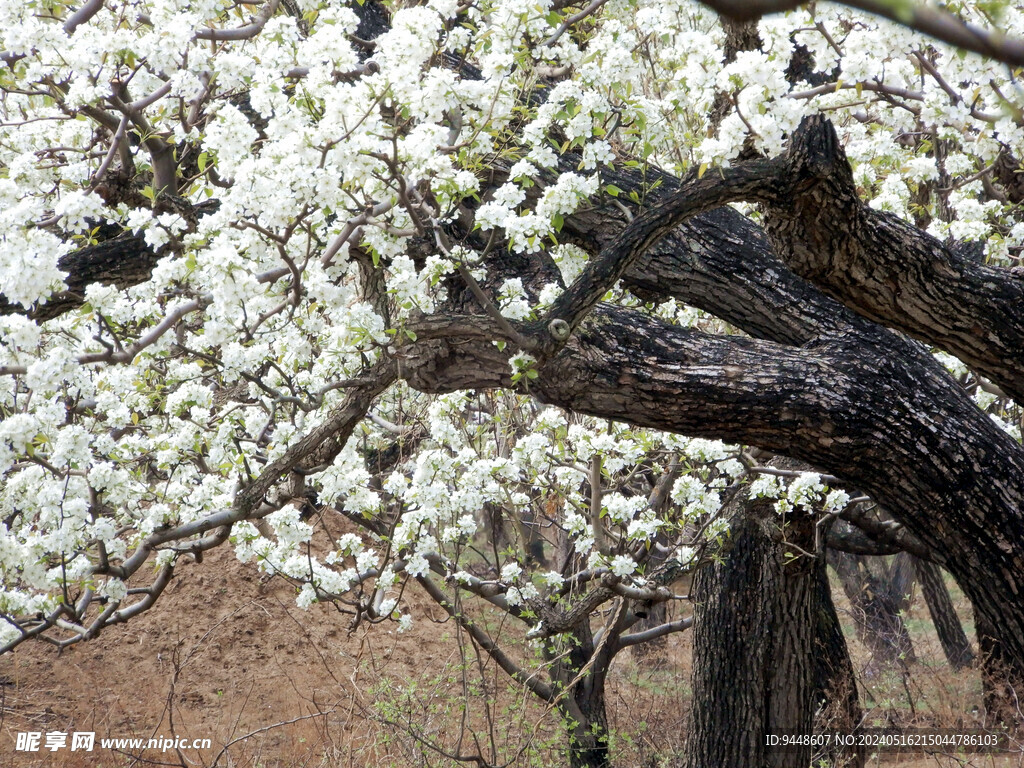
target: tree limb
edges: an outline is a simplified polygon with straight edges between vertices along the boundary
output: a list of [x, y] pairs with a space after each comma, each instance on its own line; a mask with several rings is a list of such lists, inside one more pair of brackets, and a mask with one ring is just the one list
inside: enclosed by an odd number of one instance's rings
[[898, 329], [952, 353], [990, 379], [1018, 401], [1024, 400], [1024, 279], [1010, 272], [976, 263], [898, 217], [871, 209], [859, 200], [848, 161], [830, 122], [819, 115], [806, 118], [792, 137], [788, 151], [794, 192], [766, 200], [766, 229], [778, 255], [797, 273], [837, 300], [870, 320]]
[[[890, 0], [843, 0], [844, 5], [883, 17], [951, 45], [1015, 66], [1024, 66], [1024, 41], [1009, 37], [998, 30], [978, 27], [947, 11], [929, 4], [907, 4]], [[739, 21], [753, 20], [767, 14], [790, 11], [807, 4], [807, 0], [700, 0], [703, 4], [724, 15]]]

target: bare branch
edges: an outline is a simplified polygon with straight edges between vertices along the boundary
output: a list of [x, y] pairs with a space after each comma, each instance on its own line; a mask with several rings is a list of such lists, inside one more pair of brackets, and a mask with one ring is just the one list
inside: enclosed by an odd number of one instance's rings
[[535, 695], [548, 702], [554, 701], [555, 693], [551, 686], [541, 680], [535, 674], [528, 674], [511, 660], [486, 632], [462, 613], [457, 611], [445, 594], [429, 577], [421, 576], [416, 579], [432, 599], [448, 613], [473, 639], [510, 677], [529, 688]]
[[563, 36], [565, 32], [575, 24], [583, 20], [597, 12], [609, 0], [593, 0], [588, 6], [579, 12], [566, 18], [555, 32], [549, 37], [541, 43], [541, 47], [552, 46]]
[[195, 32], [195, 39], [217, 41], [237, 41], [250, 39], [258, 35], [262, 30], [266, 23], [277, 10], [280, 0], [266, 0], [264, 6], [251, 23], [242, 27], [233, 29], [220, 29], [206, 28]]
[[104, 4], [104, 0], [88, 0], [66, 20], [63, 26], [64, 30], [69, 36], [74, 34], [78, 27], [87, 22], [103, 8]]
[[649, 629], [638, 632], [625, 635], [619, 637], [617, 644], [619, 648], [629, 647], [650, 641], [670, 634], [688, 629], [693, 625], [693, 617], [687, 617], [677, 621], [665, 623]]
[[557, 298], [543, 322], [550, 331], [552, 339], [545, 351], [549, 354], [558, 349], [637, 258], [690, 217], [733, 201], [743, 200], [752, 201], [762, 199], [784, 167], [777, 161], [753, 160], [730, 168], [712, 171], [701, 178], [690, 180], [653, 209], [646, 211], [631, 222], [618, 239], [610, 244], [590, 262], [573, 284]]

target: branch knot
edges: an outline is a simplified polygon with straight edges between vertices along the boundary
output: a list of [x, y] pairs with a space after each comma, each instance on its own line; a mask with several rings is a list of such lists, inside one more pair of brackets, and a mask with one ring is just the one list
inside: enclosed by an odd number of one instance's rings
[[547, 327], [550, 334], [556, 341], [561, 343], [567, 341], [571, 333], [571, 328], [568, 322], [559, 318], [551, 320]]

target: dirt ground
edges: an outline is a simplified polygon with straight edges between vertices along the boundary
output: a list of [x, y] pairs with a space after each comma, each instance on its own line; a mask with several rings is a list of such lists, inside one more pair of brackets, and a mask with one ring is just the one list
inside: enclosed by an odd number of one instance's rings
[[[416, 619], [408, 633], [398, 633], [394, 624], [350, 629], [351, 618], [324, 604], [304, 612], [294, 604], [295, 589], [281, 579], [268, 579], [226, 551], [210, 553], [202, 564], [185, 565], [154, 610], [61, 653], [41, 643], [28, 643], [0, 659], [0, 767], [22, 768], [41, 766], [114, 768], [151, 765], [244, 766], [248, 768], [451, 765], [423, 745], [430, 743], [514, 758], [514, 765], [558, 765], [561, 737], [552, 717], [527, 695], [509, 688], [502, 673], [481, 665], [456, 642], [452, 625], [438, 626], [442, 612], [422, 595], [406, 593]], [[622, 766], [669, 766], [682, 745], [689, 684], [689, 642], [684, 632], [650, 655], [620, 654], [608, 682], [614, 749]], [[921, 661], [908, 679], [898, 674], [869, 680], [861, 697], [877, 721], [973, 723], [981, 696], [974, 672], [954, 677], [939, 659], [937, 639], [929, 636], [926, 609], [917, 605], [908, 620]], [[15, 751], [18, 732], [95, 732], [94, 751]], [[1019, 753], [1002, 759], [971, 755], [954, 758], [884, 755], [871, 763], [906, 766], [1023, 766]], [[99, 738], [211, 739], [210, 749], [100, 749]], [[851, 638], [854, 661], [866, 668], [865, 651]]]
[[[203, 563], [184, 567], [155, 608], [124, 626], [108, 629], [94, 641], [75, 645], [61, 653], [39, 643], [26, 644], [0, 659], [0, 766], [123, 765], [132, 762], [97, 748], [86, 760], [66, 748], [46, 756], [14, 751], [17, 731], [94, 731], [97, 738], [158, 737], [211, 738], [213, 749], [181, 751], [190, 762], [211, 765], [224, 745], [239, 739], [220, 761], [220, 765], [293, 765], [293, 757], [343, 743], [355, 750], [367, 734], [357, 713], [365, 706], [366, 686], [356, 671], [385, 660], [396, 676], [410, 676], [431, 665], [445, 649], [424, 626], [419, 633], [398, 634], [391, 625], [348, 633], [351, 618], [325, 605], [313, 605], [308, 612], [296, 607], [294, 589], [283, 580], [263, 578], [252, 565], [239, 564], [230, 551], [212, 552]], [[160, 762], [179, 763], [173, 752]], [[332, 733], [324, 733], [324, 722], [330, 720]]]

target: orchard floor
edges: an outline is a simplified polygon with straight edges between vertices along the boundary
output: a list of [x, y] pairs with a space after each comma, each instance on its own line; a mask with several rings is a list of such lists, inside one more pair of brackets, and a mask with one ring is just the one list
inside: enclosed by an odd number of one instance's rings
[[[156, 608], [125, 626], [109, 629], [96, 639], [59, 653], [43, 643], [29, 643], [0, 658], [0, 766], [14, 768], [45, 766], [104, 768], [161, 765], [254, 768], [378, 768], [456, 765], [425, 745], [523, 766], [562, 766], [561, 737], [552, 717], [528, 695], [506, 685], [507, 678], [490, 664], [482, 667], [471, 644], [461, 645], [452, 623], [440, 624], [441, 611], [420, 594], [404, 595], [416, 618], [411, 630], [398, 634], [395, 623], [351, 628], [351, 617], [323, 604], [304, 612], [294, 604], [295, 589], [280, 579], [267, 579], [226, 552], [212, 552], [203, 563], [183, 566]], [[608, 702], [617, 766], [655, 768], [674, 763], [682, 747], [690, 670], [689, 638], [683, 633], [649, 655], [620, 654], [609, 677]], [[977, 673], [952, 674], [943, 660], [925, 608], [919, 599], [907, 620], [920, 658], [907, 680], [897, 673], [874, 674], [861, 694], [872, 724], [972, 727], [981, 699]], [[931, 766], [1024, 766], [1024, 752], [998, 758], [976, 755], [952, 757], [886, 754], [872, 758], [871, 765]], [[95, 732], [94, 751], [15, 751], [17, 732]], [[161, 738], [211, 739], [210, 749], [102, 749], [99, 739]], [[847, 626], [855, 664], [865, 670], [870, 660]], [[502, 636], [522, 637], [522, 627], [509, 625]]]

